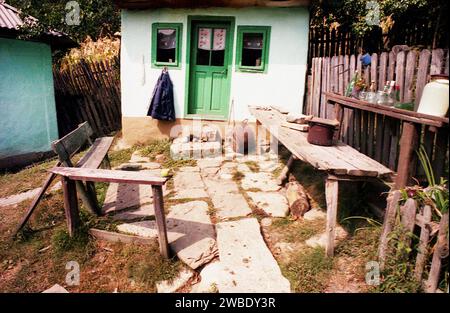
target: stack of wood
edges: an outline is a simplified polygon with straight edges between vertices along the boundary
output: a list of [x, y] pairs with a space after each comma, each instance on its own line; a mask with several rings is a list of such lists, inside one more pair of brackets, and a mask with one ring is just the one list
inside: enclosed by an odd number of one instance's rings
[[313, 119], [313, 115], [294, 114], [290, 113], [286, 115], [286, 121], [283, 122], [281, 126], [289, 128], [296, 130], [304, 132], [306, 132], [310, 129], [308, 123]]

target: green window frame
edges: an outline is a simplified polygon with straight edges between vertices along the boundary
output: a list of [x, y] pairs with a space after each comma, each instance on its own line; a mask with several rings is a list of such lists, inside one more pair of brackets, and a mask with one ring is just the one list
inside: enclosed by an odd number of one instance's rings
[[[181, 68], [181, 61], [182, 33], [183, 23], [153, 23], [152, 26], [152, 67], [157, 68], [169, 67], [172, 68]], [[174, 62], [162, 62], [157, 60], [158, 46], [158, 41], [157, 43], [158, 35], [158, 31], [163, 29], [175, 29], [176, 33], [175, 55]]]
[[[266, 73], [268, 69], [269, 54], [270, 46], [270, 40], [271, 26], [237, 26], [237, 40], [236, 63], [236, 71], [245, 72]], [[243, 54], [244, 44], [244, 34], [262, 34], [263, 38], [263, 47], [261, 53], [261, 61], [259, 66], [250, 66], [242, 65]]]

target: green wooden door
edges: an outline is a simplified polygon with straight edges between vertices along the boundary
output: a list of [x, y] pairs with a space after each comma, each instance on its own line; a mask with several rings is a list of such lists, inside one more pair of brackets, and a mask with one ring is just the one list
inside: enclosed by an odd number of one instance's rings
[[188, 114], [195, 114], [207, 118], [226, 119], [228, 112], [228, 108], [230, 88], [230, 71], [232, 47], [231, 47], [230, 24], [225, 22], [220, 23], [194, 23], [192, 26], [192, 33], [190, 65], [189, 94]]

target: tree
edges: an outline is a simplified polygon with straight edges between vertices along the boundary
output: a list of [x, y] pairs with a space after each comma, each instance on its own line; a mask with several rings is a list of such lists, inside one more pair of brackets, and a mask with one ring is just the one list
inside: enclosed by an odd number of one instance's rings
[[364, 0], [314, 0], [312, 6], [312, 15], [311, 26], [325, 25], [331, 28], [338, 28], [346, 31], [350, 31], [359, 38], [361, 38], [377, 32], [383, 36], [384, 48], [388, 49], [392, 43], [389, 41], [391, 33], [400, 28], [407, 22], [410, 24], [415, 21], [420, 25], [427, 21], [434, 23], [434, 42], [433, 46], [437, 46], [436, 39], [439, 34], [445, 31], [447, 20], [443, 21], [441, 17], [442, 13], [448, 9], [448, 1], [444, 0], [380, 0], [376, 1]]
[[[9, 4], [21, 10], [23, 18], [29, 15], [39, 19], [39, 24], [30, 21], [24, 28], [28, 31], [24, 32], [24, 36], [33, 36], [51, 30], [56, 30], [61, 31], [67, 34], [73, 39], [79, 42], [84, 41], [89, 36], [95, 40], [103, 36], [111, 35], [120, 30], [120, 13], [119, 9], [115, 7], [111, 0], [78, 0], [74, 1], [62, 0], [8, 0]], [[79, 7], [79, 16], [77, 15]]]

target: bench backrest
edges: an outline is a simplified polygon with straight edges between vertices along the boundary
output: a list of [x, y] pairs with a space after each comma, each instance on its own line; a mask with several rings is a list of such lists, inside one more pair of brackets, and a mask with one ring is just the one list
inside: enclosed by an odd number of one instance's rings
[[78, 128], [74, 130], [60, 139], [52, 142], [52, 148], [54, 152], [58, 155], [60, 161], [66, 166], [73, 166], [70, 160], [71, 156], [78, 151], [87, 143], [92, 144], [91, 136], [94, 134], [92, 129], [88, 123], [84, 122], [78, 126]]

